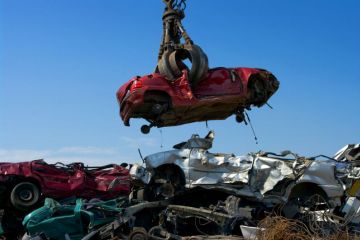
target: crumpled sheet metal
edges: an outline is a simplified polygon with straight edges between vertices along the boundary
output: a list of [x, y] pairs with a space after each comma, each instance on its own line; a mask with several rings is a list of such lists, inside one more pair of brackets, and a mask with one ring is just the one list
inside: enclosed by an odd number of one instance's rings
[[143, 183], [148, 184], [150, 183], [152, 175], [151, 172], [147, 171], [146, 170], [145, 168], [140, 165], [135, 163], [131, 168], [129, 172], [130, 176], [134, 179], [132, 180], [141, 180]]
[[184, 149], [198, 148], [205, 149], [210, 149], [212, 146], [212, 139], [214, 139], [210, 137], [208, 138], [201, 138], [196, 134], [195, 134], [181, 147]]
[[289, 178], [294, 179], [295, 177], [292, 167], [283, 160], [273, 159], [275, 158], [261, 157], [255, 157], [253, 169], [251, 175], [251, 180], [250, 184], [253, 189], [258, 191], [263, 194], [273, 189], [276, 184], [285, 178]]
[[351, 197], [360, 197], [360, 144], [348, 144], [339, 150], [333, 157], [337, 162], [336, 165], [336, 177], [342, 181], [347, 192], [347, 195]]
[[[201, 163], [209, 169], [215, 169], [218, 171], [215, 173], [210, 173], [206, 176], [193, 181], [190, 185], [212, 184], [223, 183], [235, 183], [237, 182], [248, 183], [249, 179], [249, 171], [252, 167], [253, 161], [253, 156], [235, 156], [228, 154], [207, 154], [207, 158], [202, 158]], [[203, 153], [202, 156], [206, 156]]]
[[336, 162], [329, 160], [314, 160], [309, 167], [304, 169], [304, 173], [297, 180], [297, 182], [308, 182], [315, 183], [323, 189], [329, 198], [329, 202], [331, 203], [331, 197], [336, 201], [336, 205], [339, 205], [339, 201], [341, 196], [343, 196], [345, 188], [342, 183], [336, 175]]
[[147, 166], [147, 168], [153, 169], [165, 164], [175, 164], [179, 166], [183, 169], [184, 169], [189, 165], [188, 160], [191, 150], [189, 149], [182, 149], [180, 150], [173, 150], [157, 153], [146, 157], [145, 159]]
[[[194, 134], [187, 142], [183, 142], [174, 146], [176, 150], [161, 152], [150, 155], [145, 158], [146, 168], [140, 166], [139, 174], [132, 174], [132, 179], [142, 179], [145, 184], [151, 179], [151, 174], [155, 173], [156, 168], [165, 164], [174, 165], [180, 168], [186, 178], [185, 187], [190, 188], [200, 187], [208, 189], [219, 190], [231, 194], [249, 197], [270, 202], [285, 202], [292, 192], [292, 188], [297, 185], [302, 183], [306, 183], [314, 184], [324, 190], [328, 197], [330, 202], [334, 202], [334, 205], [339, 205], [339, 199], [350, 185], [346, 186], [342, 181], [341, 176], [347, 178], [349, 169], [360, 177], [360, 164], [355, 168], [346, 163], [325, 156], [320, 159], [318, 157], [312, 158], [301, 157], [289, 151], [285, 151], [280, 154], [266, 152], [250, 153], [244, 156], [236, 156], [232, 154], [212, 153], [207, 150], [211, 147], [213, 138], [201, 138]], [[277, 188], [278, 184], [287, 183], [283, 187]], [[274, 194], [267, 194], [274, 190]]]
[[[298, 157], [294, 159], [287, 159], [268, 157], [260, 153], [255, 153], [244, 156], [234, 157], [229, 157], [229, 155], [225, 155], [221, 158], [217, 157], [212, 157], [208, 158], [207, 165], [218, 166], [218, 171], [223, 174], [210, 172], [211, 168], [209, 167], [209, 172], [206, 176], [193, 182], [192, 185], [195, 185], [199, 182], [204, 185], [208, 184], [212, 185], [216, 184], [225, 190], [225, 186], [220, 184], [231, 183], [244, 183], [242, 190], [236, 189], [236, 193], [242, 195], [246, 192], [246, 196], [255, 196], [260, 199], [268, 192], [272, 190], [278, 183], [285, 179], [290, 180], [294, 180], [298, 183], [305, 182], [315, 183], [323, 188], [329, 198], [342, 196], [344, 190], [342, 185], [335, 176], [336, 163], [331, 160], [313, 160], [302, 157]], [[209, 186], [208, 188], [214, 189], [214, 186]]]
[[356, 179], [360, 179], [360, 167], [350, 167], [348, 168], [347, 177], [349, 178]]
[[337, 171], [337, 175], [339, 178], [360, 179], [360, 144], [348, 144], [339, 150], [332, 158], [338, 161], [336, 165]]
[[360, 144], [350, 144], [346, 145], [342, 148], [336, 153], [335, 154], [333, 158], [337, 160], [338, 161], [347, 162], [349, 161], [360, 160]]
[[217, 168], [220, 174], [214, 173], [210, 173], [205, 176], [200, 178], [195, 181], [191, 182], [191, 185], [200, 185], [228, 183], [242, 183], [246, 184], [250, 181], [251, 190], [260, 192], [262, 195], [273, 189], [275, 185], [285, 178], [295, 179], [302, 170], [310, 164], [293, 164], [293, 161], [289, 161], [266, 157], [263, 157], [257, 154], [242, 156], [234, 156], [227, 154], [221, 155], [211, 154], [207, 154], [207, 158], [203, 159], [202, 162], [209, 170], [212, 169]]
[[84, 165], [84, 163], [78, 162], [67, 164], [60, 163], [50, 164], [41, 159], [32, 161], [13, 163], [0, 163], [0, 183], [7, 184], [12, 181], [11, 178], [16, 178], [20, 179], [25, 178], [30, 178], [37, 182], [41, 190], [42, 194], [46, 197], [59, 198], [57, 199], [73, 196], [89, 199], [88, 198], [100, 197], [104, 199], [108, 199], [113, 198], [120, 194], [128, 194], [130, 189], [129, 172], [126, 168], [116, 164], [111, 164], [95, 167], [89, 167]]
[[[314, 182], [316, 179], [318, 184], [330, 184], [338, 185], [336, 178], [328, 179], [328, 183], [316, 176], [323, 171], [323, 176], [327, 175], [331, 176], [328, 171], [333, 171], [334, 165], [328, 167], [326, 162], [322, 163], [304, 158], [289, 160], [278, 158], [266, 157], [259, 153], [244, 155], [246, 156], [235, 156], [231, 154], [218, 154], [210, 153], [206, 150], [199, 148], [187, 149], [183, 149], [167, 151], [151, 155], [145, 158], [148, 168], [153, 169], [164, 164], [174, 164], [180, 167], [184, 171], [186, 176], [190, 176], [187, 180], [187, 187], [191, 188], [199, 186], [206, 188], [213, 189], [220, 188], [229, 192], [239, 191], [247, 196], [256, 196], [260, 197], [275, 187], [275, 185], [284, 179], [295, 179], [300, 177], [301, 181], [307, 181]], [[140, 174], [131, 173], [132, 176], [142, 178], [144, 183], [149, 183], [151, 176], [151, 171], [146, 171], [143, 169]], [[250, 189], [234, 189], [224, 184], [236, 184], [250, 185]], [[340, 189], [330, 189], [330, 191], [337, 191]], [[201, 168], [202, 171], [196, 170]]]
[[349, 197], [344, 204], [341, 209], [341, 213], [342, 211], [344, 213], [344, 217], [346, 221], [347, 222], [351, 222], [355, 224], [359, 224], [360, 222], [360, 201], [355, 197]]
[[[195, 148], [189, 149], [187, 145], [183, 149], [167, 151], [148, 156], [145, 160], [148, 168], [155, 168], [164, 164], [175, 164], [192, 176], [189, 180], [188, 185], [190, 188], [202, 185], [242, 183], [245, 184], [249, 183], [249, 179], [252, 179], [250, 183], [253, 190], [258, 191], [263, 194], [272, 189], [279, 182], [285, 178], [290, 178], [294, 179], [302, 170], [310, 164], [303, 163], [299, 164], [294, 161], [287, 161], [279, 159], [261, 156], [261, 154], [251, 154], [243, 156], [235, 156], [232, 154], [223, 154], [209, 153], [206, 148], [201, 148], [202, 144], [196, 144], [193, 140], [194, 145], [190, 147], [198, 146]], [[201, 168], [207, 171], [206, 176], [202, 173], [197, 173], [196, 168]], [[148, 176], [141, 174], [142, 178], [148, 184]], [[134, 176], [134, 171], [130, 175]]]

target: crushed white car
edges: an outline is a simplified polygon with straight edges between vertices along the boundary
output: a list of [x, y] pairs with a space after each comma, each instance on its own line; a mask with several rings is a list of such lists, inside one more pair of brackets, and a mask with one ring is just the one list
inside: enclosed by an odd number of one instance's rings
[[299, 202], [304, 202], [312, 196], [317, 195], [321, 196], [332, 208], [341, 205], [341, 198], [348, 187], [344, 182], [344, 178], [349, 178], [349, 172], [345, 173], [345, 169], [349, 171], [349, 166], [339, 153], [336, 158], [327, 157], [323, 155], [311, 158], [303, 157], [289, 151], [285, 151], [280, 154], [265, 152], [250, 153], [244, 156], [235, 156], [234, 154], [212, 153], [208, 151], [212, 146], [215, 134], [211, 131], [206, 137], [202, 138], [195, 134], [187, 141], [175, 145], [173, 150], [153, 154], [144, 158], [144, 166], [136, 164], [130, 170], [131, 179], [144, 186], [147, 194], [151, 193], [153, 198], [169, 198], [187, 189], [200, 188], [222, 191], [232, 195], [268, 205], [283, 204], [295, 199]]

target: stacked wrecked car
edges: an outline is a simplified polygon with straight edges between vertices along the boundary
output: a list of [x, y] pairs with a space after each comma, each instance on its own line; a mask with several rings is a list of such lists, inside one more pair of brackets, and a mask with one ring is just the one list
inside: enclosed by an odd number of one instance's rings
[[53, 198], [58, 200], [62, 200], [72, 198], [82, 198], [87, 199], [100, 198], [104, 200], [112, 199], [119, 196], [127, 196], [130, 190], [129, 170], [126, 168], [127, 164], [110, 164], [102, 166], [92, 167], [86, 166], [82, 163], [78, 162], [69, 164], [60, 163], [50, 164], [41, 159], [28, 162], [12, 163], [0, 163], [0, 209], [2, 209], [0, 213], [1, 226], [7, 237], [11, 239], [21, 232], [23, 219], [26, 214], [39, 207], [43, 204], [45, 198]]

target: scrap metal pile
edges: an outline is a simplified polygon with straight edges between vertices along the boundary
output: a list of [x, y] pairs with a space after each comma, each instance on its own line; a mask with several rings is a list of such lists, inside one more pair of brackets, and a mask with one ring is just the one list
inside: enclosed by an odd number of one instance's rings
[[[269, 239], [271, 229], [282, 232], [278, 236], [287, 235], [287, 239], [324, 239], [342, 232], [354, 238], [360, 235], [360, 145], [347, 145], [331, 157], [321, 155], [313, 157], [301, 156], [290, 151], [284, 151], [279, 154], [271, 152], [258, 152], [240, 156], [232, 154], [210, 152], [214, 138], [214, 132], [210, 131], [203, 139], [195, 134], [186, 141], [175, 145], [173, 150], [153, 154], [144, 158], [142, 164], [113, 164], [97, 167], [88, 167], [81, 163], [65, 164], [61, 163], [49, 164], [42, 160], [18, 163], [0, 163], [0, 231], [6, 239], [47, 240], [55, 239], [75, 240], [112, 239], [143, 240], [255, 239]], [[247, 122], [245, 111], [254, 106], [262, 107], [279, 88], [279, 82], [273, 74], [264, 69], [239, 67], [233, 68], [220, 67], [209, 69], [207, 56], [201, 48], [192, 41], [181, 22], [184, 17], [185, 0], [162, 0], [166, 5], [163, 17], [163, 34], [155, 72], [145, 76], [136, 76], [119, 88], [117, 95], [121, 117], [125, 125], [129, 127], [131, 118], [143, 118], [150, 123], [141, 127], [142, 133], [149, 133], [151, 127], [175, 126], [200, 121], [225, 119], [234, 114], [238, 122]], [[308, 238], [301, 238], [292, 234], [314, 234]], [[190, 67], [184, 63], [187, 58], [191, 63]]]
[[107, 200], [123, 195], [127, 196], [130, 191], [130, 184], [129, 171], [125, 163], [119, 165], [111, 164], [95, 167], [86, 166], [80, 162], [69, 164], [64, 164], [59, 162], [54, 164], [49, 164], [42, 160], [35, 160], [30, 162], [10, 163], [0, 163], [0, 207], [1, 211], [0, 215], [1, 225], [0, 232], [4, 232], [8, 239], [16, 239], [17, 235], [22, 233], [22, 221], [26, 214], [39, 207], [43, 204], [45, 198], [65, 199], [86, 198], [86, 199], [99, 198]]
[[[173, 150], [153, 154], [144, 158], [144, 164], [133, 164], [129, 171], [132, 190], [130, 194], [119, 194], [115, 199], [105, 200], [106, 196], [75, 198], [61, 198], [57, 201], [47, 197], [43, 206], [29, 213], [23, 220], [23, 228], [19, 227], [11, 233], [7, 233], [8, 239], [17, 239], [25, 233], [23, 239], [43, 240], [48, 239], [130, 239], [134, 240], [151, 239], [251, 239], [264, 237], [274, 221], [293, 233], [306, 232], [324, 239], [335, 234], [346, 232], [347, 236], [359, 237], [360, 225], [360, 144], [345, 146], [332, 157], [323, 156], [303, 157], [286, 150], [280, 154], [265, 152], [250, 153], [243, 156], [210, 152], [215, 135], [211, 131], [205, 138], [194, 135], [185, 142], [175, 145]], [[8, 222], [3, 216], [2, 223], [3, 228]], [[122, 186], [128, 182], [122, 175]], [[32, 191], [26, 190], [20, 197]], [[2, 178], [7, 172], [0, 172]], [[43, 201], [46, 193], [41, 194]]]

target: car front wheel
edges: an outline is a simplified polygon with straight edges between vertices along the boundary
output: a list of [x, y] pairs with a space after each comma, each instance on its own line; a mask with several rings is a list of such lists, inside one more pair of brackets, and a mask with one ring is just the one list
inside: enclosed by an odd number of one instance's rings
[[30, 182], [21, 182], [16, 185], [15, 186], [11, 192], [10, 197], [11, 204], [17, 209], [20, 210], [28, 210], [33, 207], [37, 204], [40, 198], [40, 191], [38, 187], [34, 184]]

